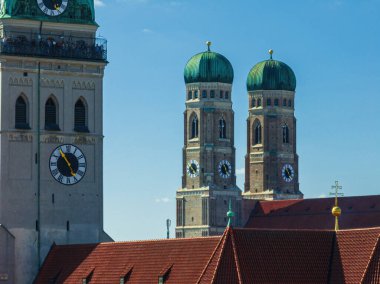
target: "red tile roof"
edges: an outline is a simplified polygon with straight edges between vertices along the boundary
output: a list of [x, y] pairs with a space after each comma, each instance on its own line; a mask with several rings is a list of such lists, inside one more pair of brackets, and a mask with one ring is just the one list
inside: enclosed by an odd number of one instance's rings
[[335, 231], [327, 230], [281, 230], [239, 229], [227, 228], [223, 236], [188, 239], [115, 243], [104, 243], [92, 245], [75, 245], [53, 246], [44, 263], [35, 283], [48, 283], [55, 278], [55, 283], [81, 283], [83, 278], [91, 279], [89, 283], [119, 283], [120, 276], [125, 277], [125, 283], [158, 283], [158, 277], [163, 276], [166, 283], [237, 283], [241, 284], [264, 283], [380, 283], [379, 258], [380, 254], [379, 243], [380, 228]]
[[[251, 209], [251, 214], [245, 226], [247, 228], [293, 229], [334, 229], [334, 218], [331, 217], [331, 209], [334, 204], [334, 198], [319, 198], [317, 199], [287, 200], [265, 201], [261, 201], [255, 204]], [[367, 228], [380, 226], [380, 195], [374, 196], [367, 196], [345, 197], [339, 198], [339, 206], [342, 210], [342, 214], [338, 221], [341, 229]]]

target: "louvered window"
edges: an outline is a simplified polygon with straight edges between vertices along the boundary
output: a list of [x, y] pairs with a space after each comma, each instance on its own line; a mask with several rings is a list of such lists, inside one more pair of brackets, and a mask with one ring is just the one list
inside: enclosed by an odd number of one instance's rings
[[226, 138], [226, 121], [222, 117], [219, 121], [219, 138], [224, 139]]
[[55, 131], [60, 130], [58, 125], [57, 122], [57, 108], [55, 103], [53, 99], [51, 98], [49, 98], [46, 103], [45, 106], [45, 129], [48, 130], [53, 130]]
[[27, 104], [24, 99], [23, 99], [20, 95], [16, 101], [15, 110], [15, 128], [18, 129], [30, 129], [27, 119]]
[[198, 136], [198, 119], [196, 115], [194, 115], [191, 121], [191, 139], [199, 137]]
[[86, 109], [85, 105], [81, 99], [80, 99], [76, 102], [75, 106], [74, 121], [74, 130], [78, 132], [89, 132], [86, 121]]
[[255, 124], [254, 130], [253, 145], [260, 144], [262, 143], [262, 128], [260, 122], [257, 121]]

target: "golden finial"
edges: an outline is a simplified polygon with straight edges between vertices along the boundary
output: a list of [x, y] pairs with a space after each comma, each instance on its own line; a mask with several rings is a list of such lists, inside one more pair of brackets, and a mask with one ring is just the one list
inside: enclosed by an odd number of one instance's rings
[[337, 231], [339, 230], [338, 219], [341, 214], [341, 210], [338, 206], [338, 196], [343, 196], [343, 193], [339, 193], [338, 191], [342, 189], [342, 186], [339, 185], [338, 181], [335, 181], [335, 185], [331, 186], [333, 187], [331, 188], [335, 190], [335, 192], [329, 194], [331, 195], [335, 195], [335, 205], [332, 209], [332, 214], [335, 218], [335, 231]]
[[206, 41], [206, 46], [207, 44], [208, 51], [210, 51], [210, 47], [212, 43], [211, 41]]
[[268, 49], [270, 50], [268, 51], [270, 55], [270, 59], [272, 60], [273, 49], [272, 51], [272, 49]]

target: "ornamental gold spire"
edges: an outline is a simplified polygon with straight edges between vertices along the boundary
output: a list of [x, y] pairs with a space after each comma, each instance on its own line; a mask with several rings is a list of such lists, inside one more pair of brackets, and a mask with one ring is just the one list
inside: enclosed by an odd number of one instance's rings
[[338, 196], [343, 196], [343, 192], [339, 192], [339, 190], [342, 190], [342, 186], [339, 185], [338, 181], [335, 181], [335, 185], [332, 186], [332, 188], [334, 191], [335, 192], [330, 192], [330, 195], [335, 195], [335, 204], [331, 211], [333, 216], [335, 217], [335, 231], [338, 231], [339, 229], [338, 219], [341, 214], [341, 210], [338, 206]]
[[270, 55], [270, 60], [272, 60], [272, 58], [273, 50], [271, 49], [270, 48], [268, 52]]
[[210, 47], [212, 43], [211, 41], [206, 41], [206, 43], [208, 51], [210, 51]]

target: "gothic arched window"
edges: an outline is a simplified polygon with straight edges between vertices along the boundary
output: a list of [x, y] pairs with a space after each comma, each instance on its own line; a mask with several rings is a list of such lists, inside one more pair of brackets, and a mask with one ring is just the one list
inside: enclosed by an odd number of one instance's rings
[[286, 106], [287, 102], [286, 103], [286, 99], [283, 99], [283, 104], [281, 105]]
[[225, 99], [229, 99], [229, 92], [227, 90], [225, 93]]
[[283, 139], [283, 143], [287, 143], [285, 144], [289, 143], [289, 129], [287, 125], [285, 123], [282, 127], [282, 133]]
[[45, 105], [45, 129], [48, 130], [60, 130], [57, 121], [58, 121], [57, 116], [57, 107], [55, 102], [51, 96], [46, 102]]
[[188, 93], [188, 100], [191, 100], [192, 98], [192, 93], [190, 90]]
[[89, 132], [87, 124], [87, 115], [86, 106], [83, 100], [79, 98], [75, 104], [74, 113], [74, 131], [81, 132]]
[[202, 92], [202, 98], [207, 98], [207, 92], [208, 91], [204, 90]]
[[260, 122], [258, 121], [257, 120], [254, 124], [254, 128], [253, 135], [254, 133], [253, 141], [253, 145], [260, 144], [262, 143], [262, 127]]
[[198, 97], [198, 91], [196, 91], [198, 90], [194, 91], [194, 99], [197, 99]]
[[219, 124], [219, 138], [225, 139], [226, 137], [226, 122], [223, 117], [221, 119], [220, 117]]
[[222, 100], [224, 96], [223, 95], [223, 91], [221, 89], [220, 93], [220, 97]]
[[278, 106], [279, 104], [279, 99], [276, 98], [274, 101], [274, 106]]
[[198, 131], [199, 127], [198, 118], [196, 114], [192, 117], [191, 122], [191, 139], [199, 137], [198, 136]]
[[271, 100], [272, 99], [268, 98], [266, 104], [267, 106], [271, 106]]
[[288, 107], [291, 107], [292, 105], [292, 101], [290, 100], [288, 100]]
[[21, 95], [17, 98], [15, 106], [15, 128], [18, 129], [30, 129], [29, 125], [28, 124], [28, 108], [26, 100]]
[[211, 90], [210, 93], [210, 98], [215, 98], [215, 90]]
[[261, 99], [257, 99], [257, 107], [261, 107], [262, 103], [261, 105]]

